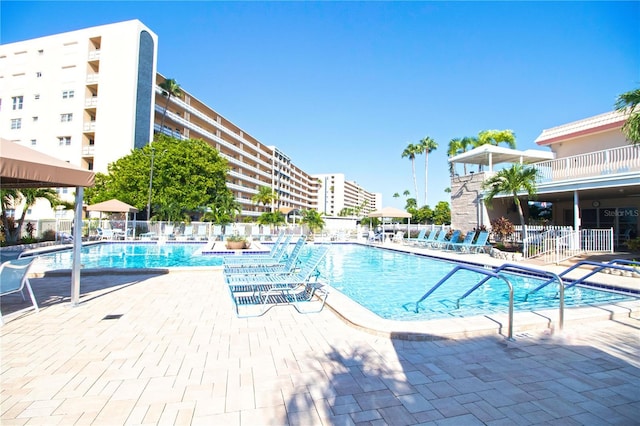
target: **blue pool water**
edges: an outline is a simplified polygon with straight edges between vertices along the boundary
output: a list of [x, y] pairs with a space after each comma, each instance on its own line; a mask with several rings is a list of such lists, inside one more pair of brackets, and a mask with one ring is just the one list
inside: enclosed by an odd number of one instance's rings
[[[198, 253], [204, 247], [203, 243], [142, 244], [138, 243], [107, 243], [84, 246], [81, 251], [81, 263], [83, 269], [108, 268], [130, 268], [134, 269], [149, 268], [216, 266], [222, 265], [222, 258], [218, 256], [202, 255]], [[41, 256], [40, 261], [49, 270], [72, 268], [72, 254], [71, 250], [64, 251]]]
[[[456, 300], [485, 276], [474, 272], [461, 270], [421, 303], [419, 313], [403, 308], [404, 304], [417, 301], [441, 279], [451, 271], [456, 264], [420, 256], [357, 245], [333, 245], [320, 267], [321, 278], [366, 308], [383, 318], [397, 320], [424, 320], [440, 318], [465, 317], [508, 311], [509, 291], [504, 281], [495, 279], [490, 280], [461, 302], [460, 308], [456, 309]], [[525, 294], [545, 281], [535, 278], [509, 274], [508, 278], [514, 288], [514, 311], [525, 311], [548, 309], [558, 309], [559, 301], [556, 296], [559, 286], [554, 283], [533, 294], [524, 302]], [[635, 299], [623, 295], [576, 286], [565, 290], [565, 307], [573, 307]]]
[[[460, 308], [456, 308], [456, 300], [484, 276], [470, 271], [460, 271], [422, 303], [418, 313], [402, 308], [405, 304], [419, 300], [428, 290], [454, 268], [455, 263], [383, 249], [351, 244], [332, 245], [320, 267], [321, 279], [382, 318], [398, 320], [423, 320], [453, 317], [465, 317], [508, 311], [508, 290], [503, 280], [490, 280], [461, 302]], [[155, 268], [201, 266], [218, 266], [222, 264], [222, 257], [198, 254], [204, 244], [189, 243], [175, 244], [143, 244], [109, 243], [83, 247], [81, 257], [82, 268]], [[523, 301], [528, 291], [538, 286], [542, 281], [533, 277], [509, 275], [509, 279], [514, 287], [515, 311], [526, 311], [558, 308], [559, 302], [556, 296], [558, 287], [554, 282]], [[633, 299], [625, 295], [573, 286], [565, 292], [565, 307], [609, 303]], [[72, 265], [71, 250], [40, 256], [46, 269], [70, 269]], [[300, 257], [302, 261], [311, 254], [312, 245], [301, 251]]]

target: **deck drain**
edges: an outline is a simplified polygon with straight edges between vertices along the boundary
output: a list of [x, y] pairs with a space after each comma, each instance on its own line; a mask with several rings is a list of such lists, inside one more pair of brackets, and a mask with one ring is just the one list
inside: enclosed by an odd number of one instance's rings
[[122, 314], [109, 314], [111, 315], [107, 315], [102, 319], [105, 320], [113, 320], [121, 318], [124, 315]]

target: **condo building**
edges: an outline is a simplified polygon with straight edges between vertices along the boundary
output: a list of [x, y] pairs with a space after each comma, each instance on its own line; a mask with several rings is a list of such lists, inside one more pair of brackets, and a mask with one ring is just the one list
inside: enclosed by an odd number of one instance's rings
[[313, 176], [317, 181], [319, 187], [317, 192], [318, 210], [325, 213], [329, 216], [349, 216], [355, 214], [366, 214], [370, 212], [381, 208], [381, 194], [367, 191], [355, 182], [346, 180], [344, 174], [338, 173], [333, 174], [314, 174]]
[[[0, 130], [2, 137], [64, 160], [85, 169], [106, 173], [109, 164], [152, 141], [154, 132], [160, 132], [178, 139], [202, 139], [216, 149], [228, 162], [227, 185], [241, 206], [241, 216], [250, 220], [273, 207], [287, 214], [296, 214], [299, 210], [315, 208], [324, 213], [324, 200], [320, 200], [322, 182], [299, 167], [279, 148], [263, 144], [182, 87], [180, 96], [168, 96], [159, 85], [167, 79], [156, 70], [158, 37], [138, 20], [94, 27], [0, 46]], [[273, 206], [256, 205], [252, 199], [262, 185], [271, 187], [278, 199]], [[354, 185], [339, 186], [349, 193], [339, 196], [357, 204], [359, 198], [370, 197], [369, 204], [374, 204], [371, 194], [358, 186], [354, 193]], [[38, 204], [30, 212], [31, 219], [51, 215], [51, 210]], [[60, 188], [61, 198], [71, 200], [73, 195]]]

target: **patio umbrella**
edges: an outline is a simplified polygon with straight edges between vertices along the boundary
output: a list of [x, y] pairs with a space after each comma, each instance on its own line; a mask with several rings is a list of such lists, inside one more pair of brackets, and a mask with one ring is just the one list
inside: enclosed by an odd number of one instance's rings
[[376, 218], [382, 218], [383, 224], [383, 231], [384, 229], [384, 218], [408, 218], [407, 235], [409, 236], [410, 223], [410, 219], [412, 216], [412, 214], [406, 211], [397, 208], [391, 207], [386, 207], [379, 210], [374, 211], [369, 213], [367, 216], [371, 218], [375, 217]]
[[117, 199], [113, 199], [94, 204], [87, 207], [87, 211], [109, 212], [112, 213], [125, 213], [125, 236], [128, 228], [128, 213], [137, 213], [139, 210], [133, 206], [132, 206]]
[[[84, 187], [94, 186], [95, 173], [78, 168], [66, 162], [5, 139], [0, 138], [0, 188], [33, 188], [56, 187], [76, 187], [74, 218], [76, 224], [82, 223], [82, 204]], [[71, 304], [76, 306], [79, 302], [80, 282], [80, 262], [81, 232], [73, 232], [73, 264], [71, 280]]]

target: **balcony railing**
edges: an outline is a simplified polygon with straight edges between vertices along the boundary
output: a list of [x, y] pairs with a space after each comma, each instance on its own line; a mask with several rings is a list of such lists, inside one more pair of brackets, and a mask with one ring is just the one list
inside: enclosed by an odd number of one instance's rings
[[537, 163], [533, 164], [538, 171], [538, 183], [543, 183], [602, 176], [640, 171], [640, 147], [630, 145], [628, 146], [616, 148], [579, 155], [572, 156]]
[[91, 74], [88, 74], [87, 77], [86, 82], [89, 83], [97, 83], [99, 79], [99, 73], [95, 73]]
[[88, 60], [90, 61], [99, 60], [101, 51], [99, 50], [92, 50], [94, 51], [90, 51], [88, 55]]
[[95, 150], [95, 146], [91, 145], [92, 146], [84, 146], [82, 149], [82, 155], [85, 156], [94, 156]]
[[85, 107], [93, 107], [97, 106], [98, 101], [98, 97], [96, 96], [92, 97], [90, 97], [85, 99]]
[[96, 123], [95, 121], [90, 121], [92, 122], [85, 122], [83, 125], [83, 131], [88, 132], [93, 132], [95, 131]]

